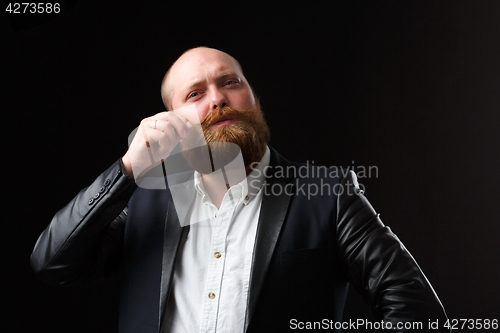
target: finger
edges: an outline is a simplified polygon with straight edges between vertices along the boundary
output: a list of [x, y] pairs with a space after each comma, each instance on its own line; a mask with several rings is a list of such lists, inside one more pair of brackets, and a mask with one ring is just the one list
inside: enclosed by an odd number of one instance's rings
[[163, 134], [158, 142], [160, 146], [164, 147], [168, 147], [170, 145], [176, 145], [182, 138], [171, 124], [171, 123], [165, 121], [161, 121], [161, 125], [163, 129], [161, 132]]
[[177, 135], [173, 129], [169, 131], [164, 132], [157, 129], [156, 130], [152, 128], [148, 127], [147, 126], [144, 130], [145, 136], [146, 137], [149, 144], [156, 143], [157, 143], [163, 146], [170, 144], [170, 142], [175, 142]]
[[191, 104], [191, 105], [176, 109], [170, 112], [175, 113], [173, 114], [179, 115], [182, 120], [187, 120], [192, 124], [198, 124], [201, 122], [198, 111], [197, 110], [197, 105], [195, 104]]
[[141, 122], [139, 129], [142, 134], [142, 135], [147, 147], [149, 148], [150, 146], [150, 140], [147, 135], [145, 126]]
[[157, 116], [152, 116], [154, 117], [147, 118], [142, 121], [141, 124], [144, 140], [146, 141], [146, 145], [149, 147], [151, 143], [158, 143], [162, 141], [164, 142], [165, 134], [170, 140], [175, 141], [176, 134], [175, 129], [171, 126], [169, 126], [167, 121], [159, 120]]
[[141, 125], [141, 131], [145, 140], [145, 141], [147, 148], [148, 153], [151, 165], [155, 164], [154, 163], [154, 158], [150, 148], [150, 141], [147, 134], [146, 129], [145, 127]]
[[170, 112], [169, 111], [170, 115], [162, 117], [162, 119], [156, 119], [154, 124], [157, 129], [167, 134], [170, 131], [175, 131], [179, 135], [180, 139], [185, 138], [187, 134], [193, 126], [188, 120], [183, 117]]
[[166, 112], [162, 112], [158, 113], [149, 119], [168, 120], [169, 120], [173, 117], [176, 117], [180, 119], [185, 122], [189, 121], [188, 120], [184, 115], [176, 113], [177, 112], [171, 111], [164, 111]]
[[[166, 120], [156, 119], [151, 119], [147, 121], [148, 126], [146, 130], [148, 137], [162, 145], [166, 145], [164, 139], [166, 136], [170, 142], [180, 141], [182, 137], [177, 133], [185, 133], [185, 124], [182, 124], [182, 121], [174, 119], [175, 122], [179, 122], [176, 126], [180, 129], [176, 129], [172, 124], [172, 123]], [[175, 115], [174, 118], [178, 118]], [[172, 121], [171, 116], [170, 120]]]

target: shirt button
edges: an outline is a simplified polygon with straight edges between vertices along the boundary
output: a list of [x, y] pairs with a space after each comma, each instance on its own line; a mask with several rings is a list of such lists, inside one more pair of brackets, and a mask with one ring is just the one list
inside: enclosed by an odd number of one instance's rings
[[215, 298], [215, 294], [213, 293], [209, 293], [209, 295], [208, 295], [210, 299], [214, 299]]
[[217, 251], [214, 255], [216, 259], [217, 257], [217, 259], [221, 257], [221, 254], [218, 252]]
[[246, 202], [247, 201], [249, 200], [249, 196], [247, 195], [245, 198]]

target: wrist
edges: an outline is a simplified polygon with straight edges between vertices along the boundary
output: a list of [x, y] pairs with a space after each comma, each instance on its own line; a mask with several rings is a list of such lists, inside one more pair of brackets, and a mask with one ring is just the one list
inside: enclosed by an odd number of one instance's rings
[[134, 180], [133, 171], [131, 163], [130, 158], [128, 151], [127, 152], [122, 158], [122, 163], [124, 170], [123, 170], [126, 175], [133, 180]]

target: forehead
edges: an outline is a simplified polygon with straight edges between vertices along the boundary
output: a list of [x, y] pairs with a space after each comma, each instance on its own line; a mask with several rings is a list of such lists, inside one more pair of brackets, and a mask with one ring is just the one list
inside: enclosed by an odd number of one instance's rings
[[196, 50], [192, 50], [180, 57], [172, 67], [169, 80], [170, 82], [170, 87], [174, 89], [187, 87], [193, 82], [197, 82], [216, 78], [224, 74], [235, 74], [239, 76], [243, 76], [241, 68], [235, 59], [223, 52], [211, 49], [200, 49]]

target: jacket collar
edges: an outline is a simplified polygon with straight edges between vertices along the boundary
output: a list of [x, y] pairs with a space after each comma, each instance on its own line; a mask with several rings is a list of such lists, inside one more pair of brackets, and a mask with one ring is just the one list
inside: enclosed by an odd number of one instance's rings
[[[290, 181], [290, 177], [276, 177], [279, 168], [285, 168], [291, 164], [280, 155], [270, 146], [271, 154], [270, 166], [266, 173], [266, 186], [262, 202], [254, 248], [254, 252], [250, 280], [250, 286], [245, 323], [245, 331], [246, 331], [255, 311], [257, 304], [274, 251], [284, 221], [287, 213], [291, 197], [290, 193], [293, 193], [293, 188], [289, 188], [285, 192], [284, 187]], [[272, 191], [277, 187], [281, 187], [279, 191]], [[289, 187], [294, 185], [288, 184]], [[280, 193], [276, 195], [272, 193]]]
[[190, 226], [181, 227], [178, 216], [176, 212], [172, 196], [170, 196], [168, 205], [164, 231], [164, 237], [161, 278], [160, 289], [159, 322], [159, 332], [161, 333], [165, 332], [164, 319], [166, 312], [166, 308], [171, 291], [171, 287], [180, 246], [182, 239], [186, 236]]

